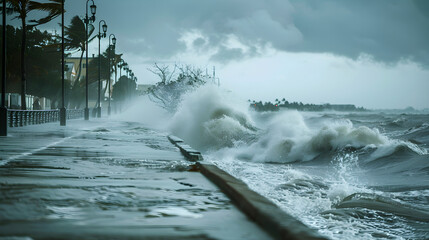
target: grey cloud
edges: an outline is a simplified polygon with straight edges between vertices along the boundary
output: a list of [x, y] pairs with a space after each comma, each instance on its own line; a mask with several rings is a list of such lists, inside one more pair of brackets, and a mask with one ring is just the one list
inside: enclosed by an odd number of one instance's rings
[[294, 23], [303, 35], [303, 41], [296, 45], [286, 50], [316, 52], [327, 52], [342, 55], [356, 59], [362, 53], [370, 54], [377, 60], [389, 63], [395, 62], [405, 59], [410, 59], [425, 65], [429, 64], [426, 43], [429, 38], [429, 19], [422, 14], [411, 1], [390, 0], [376, 1], [367, 0], [361, 1], [350, 1], [332, 0], [326, 1], [296, 0], [294, 5], [296, 9], [294, 16]]
[[233, 60], [237, 60], [241, 59], [245, 57], [245, 55], [242, 49], [238, 48], [226, 48], [222, 46], [218, 49], [218, 51], [213, 56], [212, 54], [211, 60], [221, 62], [228, 62]]
[[[99, 6], [98, 19], [106, 19], [110, 29], [114, 31], [123, 50], [151, 58], [167, 58], [187, 49], [179, 39], [187, 31], [198, 30], [206, 39], [196, 39], [192, 46], [199, 48], [219, 49], [212, 59], [223, 62], [234, 59], [256, 56], [224, 45], [230, 35], [235, 35], [237, 39], [251, 49], [269, 46], [281, 51], [330, 53], [355, 58], [363, 54], [372, 55], [374, 59], [388, 63], [394, 63], [403, 59], [410, 59], [429, 67], [429, 53], [427, 46], [429, 35], [429, 0], [363, 0], [355, 1], [333, 0], [271, 0], [265, 1], [253, 0], [213, 0], [209, 1], [195, 0], [174, 0], [152, 1], [130, 0], [125, 1], [109, 0], [95, 0]], [[72, 0], [68, 4], [81, 9], [85, 1]]]
[[[279, 46], [289, 45], [301, 40], [299, 32], [291, 23], [290, 13], [293, 9], [287, 1], [275, 0], [269, 2], [259, 1], [238, 0], [232, 1], [228, 0], [210, 1], [191, 0], [183, 1], [169, 0], [144, 2], [137, 0], [129, 0], [123, 3], [129, 7], [125, 10], [123, 5], [114, 9], [117, 11], [133, 11], [119, 19], [116, 14], [109, 16], [118, 25], [111, 27], [118, 28], [131, 39], [144, 37], [144, 45], [137, 46], [128, 42], [125, 50], [138, 49], [139, 53], [152, 57], [169, 57], [184, 49], [183, 43], [179, 41], [180, 35], [187, 31], [196, 29], [207, 37], [207, 41], [201, 39], [194, 42], [194, 47], [220, 48], [232, 33], [244, 44], [251, 48], [273, 42]], [[113, 0], [106, 0], [102, 3], [117, 5]], [[224, 49], [219, 49], [218, 53], [227, 51]], [[130, 24], [124, 26], [124, 20]], [[213, 59], [222, 59], [215, 56]], [[243, 53], [243, 57], [249, 55]], [[130, 29], [135, 29], [130, 33]]]
[[193, 46], [197, 48], [201, 47], [207, 42], [202, 38], [198, 38], [193, 41]]
[[240, 60], [244, 58], [248, 58], [260, 55], [259, 49], [255, 47], [249, 47], [249, 48], [245, 50], [240, 48], [228, 48], [227, 46], [223, 45], [219, 47], [217, 52], [211, 56], [210, 60], [211, 60], [223, 63], [227, 63], [231, 61], [235, 61]]

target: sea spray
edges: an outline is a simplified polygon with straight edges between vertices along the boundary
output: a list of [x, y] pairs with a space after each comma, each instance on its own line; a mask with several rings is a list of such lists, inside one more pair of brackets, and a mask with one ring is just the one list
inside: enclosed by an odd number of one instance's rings
[[217, 149], [224, 147], [232, 147], [236, 141], [252, 137], [256, 130], [248, 115], [243, 111], [238, 110], [244, 106], [232, 101], [232, 97], [213, 86], [205, 86], [185, 96], [178, 108], [177, 112], [173, 116], [169, 125], [169, 129], [174, 133], [196, 148], [204, 150]]
[[389, 139], [376, 128], [370, 128], [366, 126], [356, 126], [348, 119], [324, 119], [315, 124], [309, 124], [302, 114], [295, 110], [283, 110], [273, 113], [255, 112], [249, 109], [245, 101], [239, 100], [230, 93], [214, 86], [206, 86], [200, 88], [184, 97], [173, 117], [169, 118], [168, 130], [182, 138], [193, 147], [203, 151], [226, 151], [235, 154], [236, 158], [249, 161], [286, 163], [312, 160], [323, 154], [339, 151], [345, 148], [362, 149], [376, 149], [373, 153], [374, 158], [380, 158], [393, 153], [398, 146], [404, 146], [420, 154], [428, 154], [425, 150], [409, 142]]
[[[182, 138], [196, 149], [203, 151], [205, 159], [244, 181], [249, 187], [267, 197], [289, 213], [332, 239], [427, 239], [429, 226], [426, 220], [429, 213], [427, 195], [429, 161], [427, 157], [428, 138], [422, 124], [429, 117], [400, 116], [406, 126], [394, 125], [395, 135], [385, 127], [399, 118], [378, 113], [339, 114], [335, 113], [304, 113], [293, 110], [283, 109], [277, 112], [257, 112], [249, 110], [248, 103], [234, 98], [231, 94], [218, 88], [203, 87], [185, 96], [177, 111], [158, 120], [168, 122], [165, 129]], [[416, 213], [411, 217], [405, 213], [410, 209]], [[398, 209], [391, 206], [406, 206]], [[412, 142], [406, 139], [412, 138], [417, 140]], [[142, 113], [143, 118], [148, 116]]]
[[[168, 112], [164, 109], [155, 103], [150, 100], [146, 95], [136, 98], [125, 111], [120, 114], [113, 114], [111, 118], [123, 121], [131, 121], [140, 122], [151, 128], [165, 131], [169, 122], [168, 119], [170, 119], [172, 114]], [[115, 110], [115, 108], [112, 109]]]

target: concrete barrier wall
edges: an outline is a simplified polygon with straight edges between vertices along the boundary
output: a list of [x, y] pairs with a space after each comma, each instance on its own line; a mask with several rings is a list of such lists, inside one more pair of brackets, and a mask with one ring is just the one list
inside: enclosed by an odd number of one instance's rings
[[[246, 184], [214, 165], [197, 162], [196, 166], [199, 171], [221, 189], [238, 207], [242, 211], [251, 219], [259, 225], [263, 229], [276, 239], [305, 240], [321, 240], [326, 238], [318, 234], [315, 230], [308, 227], [290, 215], [286, 213], [271, 201], [250, 189]], [[168, 139], [179, 148], [183, 155], [190, 161], [203, 161], [201, 153], [191, 148], [187, 145], [181, 139], [174, 136], [169, 136]]]

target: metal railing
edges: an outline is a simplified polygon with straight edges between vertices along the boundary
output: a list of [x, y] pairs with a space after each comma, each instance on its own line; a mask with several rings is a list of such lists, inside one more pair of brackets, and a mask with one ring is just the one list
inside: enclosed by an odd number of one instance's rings
[[[40, 124], [59, 121], [60, 119], [59, 114], [60, 110], [8, 110], [8, 127], [20, 127], [29, 125]], [[66, 112], [67, 119], [72, 119], [83, 118], [84, 114], [84, 110], [77, 110], [71, 109], [73, 110], [67, 110], [67, 114]]]
[[82, 109], [70, 109], [66, 110], [66, 115], [67, 119], [75, 119], [84, 118], [84, 110]]

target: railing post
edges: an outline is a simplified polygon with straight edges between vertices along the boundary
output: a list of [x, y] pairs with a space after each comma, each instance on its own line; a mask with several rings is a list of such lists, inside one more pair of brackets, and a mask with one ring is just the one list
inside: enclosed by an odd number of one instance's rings
[[26, 111], [25, 114], [25, 126], [29, 125], [29, 111]]
[[9, 121], [9, 127], [13, 127], [13, 111], [8, 111], [8, 113], [9, 117], [8, 115]]
[[0, 136], [7, 136], [8, 116], [8, 111], [6, 107], [4, 107], [0, 106]]
[[18, 127], [18, 113], [19, 112], [15, 111], [13, 113], [13, 127]]
[[22, 114], [22, 126], [26, 126], [26, 122], [27, 118], [26, 120], [27, 115], [27, 111], [23, 111]]
[[19, 126], [22, 127], [23, 125], [23, 113], [25, 112], [22, 111], [17, 112], [19, 113]]

